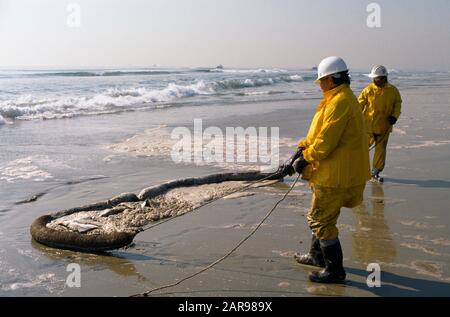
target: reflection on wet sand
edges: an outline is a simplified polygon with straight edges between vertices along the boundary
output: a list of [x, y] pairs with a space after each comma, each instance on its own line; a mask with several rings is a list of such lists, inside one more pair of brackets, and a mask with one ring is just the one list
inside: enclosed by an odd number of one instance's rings
[[[356, 281], [351, 282], [352, 287], [369, 291], [377, 296], [394, 296], [401, 297], [408, 296], [408, 297], [415, 296], [427, 297], [436, 296], [447, 296], [450, 292], [450, 283], [440, 282], [405, 276], [389, 272], [383, 271], [382, 278], [382, 287], [367, 288], [367, 284]], [[360, 276], [365, 280], [367, 276], [367, 271], [355, 268], [346, 268], [347, 272], [348, 273]]]
[[[396, 250], [392, 235], [384, 217], [385, 206], [383, 186], [373, 183], [370, 200], [371, 208], [364, 205], [351, 209], [356, 221], [356, 228], [352, 229], [352, 257], [356, 260], [368, 263], [388, 263], [393, 261], [396, 255]], [[346, 287], [351, 286], [356, 287], [360, 284], [352, 280], [347, 283], [349, 285], [323, 284], [319, 284], [309, 283], [306, 288], [309, 294], [321, 296], [342, 296], [346, 295]], [[354, 273], [354, 269], [350, 268], [345, 269], [350, 273]], [[366, 285], [361, 284], [361, 289], [367, 289]]]
[[385, 203], [384, 198], [384, 192], [382, 186], [372, 182], [372, 195], [370, 199], [372, 207], [372, 213], [364, 204], [351, 210], [356, 220], [356, 229], [352, 236], [353, 258], [369, 263], [378, 262], [389, 262], [393, 261], [396, 255], [395, 245], [389, 228], [385, 221], [384, 214]]
[[[100, 254], [92, 254], [76, 252], [65, 250], [56, 249], [44, 246], [32, 240], [32, 246], [42, 254], [53, 260], [60, 261], [64, 261], [68, 263], [77, 263], [83, 266], [88, 266], [94, 268], [105, 268], [119, 275], [126, 277], [137, 277], [139, 281], [145, 281], [148, 279], [138, 272], [133, 262], [126, 258], [119, 255], [106, 253]], [[135, 260], [148, 260], [148, 256], [138, 255], [130, 255]]]

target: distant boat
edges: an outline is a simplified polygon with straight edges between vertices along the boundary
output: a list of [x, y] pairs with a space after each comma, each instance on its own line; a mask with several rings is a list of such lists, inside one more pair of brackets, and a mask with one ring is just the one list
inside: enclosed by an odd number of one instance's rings
[[216, 66], [216, 69], [223, 69], [224, 68], [223, 65], [219, 64], [221, 65]]
[[317, 66], [315, 66], [311, 68], [312, 70], [317, 71], [318, 70]]

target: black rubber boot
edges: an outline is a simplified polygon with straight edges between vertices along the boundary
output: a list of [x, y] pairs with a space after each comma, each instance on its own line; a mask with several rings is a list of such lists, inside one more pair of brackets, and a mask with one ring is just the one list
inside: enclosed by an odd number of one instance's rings
[[312, 238], [310, 250], [308, 254], [301, 254], [297, 253], [294, 255], [294, 259], [299, 263], [301, 264], [314, 266], [321, 267], [325, 267], [325, 263], [321, 248], [320, 247], [320, 242], [318, 238], [314, 235], [312, 235]]
[[341, 246], [339, 240], [335, 244], [325, 247], [321, 247], [326, 267], [322, 271], [318, 272], [312, 272], [309, 277], [310, 281], [318, 283], [344, 283], [346, 276], [345, 271], [343, 267], [343, 255]]

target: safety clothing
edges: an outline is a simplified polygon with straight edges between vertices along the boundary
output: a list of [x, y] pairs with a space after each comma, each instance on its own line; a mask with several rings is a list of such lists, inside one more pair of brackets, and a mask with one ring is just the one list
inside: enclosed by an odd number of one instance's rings
[[310, 281], [320, 283], [344, 283], [346, 276], [345, 271], [343, 267], [343, 255], [341, 245], [338, 239], [335, 243], [325, 246], [321, 244], [321, 248], [322, 252], [325, 262], [325, 267], [322, 271], [318, 272], [312, 272], [309, 276]]
[[307, 162], [304, 158], [303, 153], [294, 163], [294, 169], [298, 174], [302, 174], [304, 169], [308, 164], [309, 166], [309, 162]]
[[[332, 240], [337, 238], [339, 233], [338, 229], [336, 226], [337, 220], [340, 214], [340, 210], [342, 207], [353, 208], [361, 204], [363, 200], [363, 195], [365, 186], [365, 182], [364, 184], [346, 188], [338, 188], [324, 187], [319, 185], [315, 185], [311, 188], [313, 192], [312, 197], [311, 206], [307, 214], [307, 218], [308, 224], [313, 233], [321, 240]], [[369, 174], [368, 179], [370, 179], [370, 172], [368, 169], [367, 173]]]
[[[362, 112], [357, 100], [350, 88], [347, 84], [342, 84], [324, 93], [324, 97], [317, 109], [306, 138], [299, 142], [298, 147], [304, 148], [302, 153], [305, 160], [310, 164], [303, 169], [302, 177], [309, 180], [313, 193], [311, 207], [307, 215], [308, 224], [316, 238], [320, 240], [320, 246], [326, 267], [324, 271], [313, 273], [310, 277], [311, 281], [324, 282], [342, 282], [345, 278], [345, 272], [342, 266], [342, 251], [339, 244], [328, 245], [324, 242], [336, 240], [338, 236], [338, 230], [336, 223], [342, 207], [352, 208], [361, 204], [366, 181], [370, 179], [368, 143]], [[313, 258], [303, 257], [296, 261], [311, 262]], [[335, 249], [339, 246], [340, 254]]]
[[321, 61], [318, 67], [318, 75], [316, 81], [317, 82], [321, 79], [327, 76], [338, 73], [346, 71], [348, 71], [348, 68], [345, 62], [342, 58], [334, 56], [333, 56], [325, 58]]
[[397, 88], [389, 83], [388, 83], [383, 87], [379, 87], [372, 83], [361, 92], [358, 100], [362, 108], [368, 133], [373, 133], [382, 135], [387, 132], [391, 132], [391, 126], [388, 118], [392, 116], [398, 119], [401, 113], [401, 108], [402, 100], [399, 92]]
[[303, 148], [297, 148], [296, 152], [294, 154], [287, 162], [283, 164], [279, 167], [279, 171], [281, 171], [281, 175], [284, 177], [288, 175], [291, 176], [295, 173], [295, 170], [293, 166], [295, 161], [302, 155]]
[[335, 188], [347, 188], [363, 184], [370, 179], [369, 155], [367, 146], [368, 142], [361, 109], [355, 96], [347, 84], [343, 84], [324, 93], [324, 97], [317, 109], [306, 138], [298, 142], [298, 147], [304, 148], [303, 156], [310, 164], [304, 169], [302, 178], [309, 180], [311, 186], [317, 185]]
[[373, 159], [372, 168], [377, 170], [378, 174], [384, 170], [385, 166], [387, 150], [387, 146], [389, 139], [390, 133], [387, 133], [383, 135], [371, 134], [369, 134], [369, 147], [376, 143]]
[[358, 100], [363, 110], [367, 132], [368, 132], [369, 146], [371, 146], [376, 143], [375, 151], [372, 166], [380, 172], [384, 169], [385, 165], [387, 145], [388, 143], [389, 135], [392, 131], [392, 125], [396, 123], [401, 113], [401, 108], [402, 100], [399, 92], [397, 88], [389, 83], [388, 83], [383, 87], [379, 87], [372, 83], [361, 92]]
[[395, 125], [397, 121], [397, 118], [393, 116], [389, 116], [388, 121], [391, 125]]
[[386, 68], [387, 67], [385, 67], [381, 65], [378, 65], [373, 67], [370, 74], [368, 74], [368, 77], [373, 78], [383, 77], [387, 77], [388, 76], [388, 72]]
[[309, 253], [305, 254], [301, 254], [297, 253], [294, 255], [294, 259], [299, 263], [301, 264], [321, 267], [325, 267], [325, 263], [320, 246], [320, 242], [318, 238], [313, 234], [312, 233], [312, 238], [311, 245]]
[[282, 165], [279, 168], [280, 173], [282, 177], [291, 176], [294, 174], [295, 174], [295, 170], [293, 166], [293, 165], [286, 163]]

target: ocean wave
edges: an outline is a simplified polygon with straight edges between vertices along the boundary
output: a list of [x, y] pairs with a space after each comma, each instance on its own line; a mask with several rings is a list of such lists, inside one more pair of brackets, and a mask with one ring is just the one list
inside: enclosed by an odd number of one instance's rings
[[194, 84], [184, 86], [171, 83], [166, 88], [158, 90], [148, 89], [143, 87], [139, 88], [110, 88], [99, 94], [93, 96], [71, 97], [34, 97], [29, 95], [21, 96], [13, 100], [0, 101], [0, 115], [6, 118], [30, 120], [33, 119], [50, 119], [69, 118], [80, 115], [92, 115], [112, 113], [133, 109], [133, 107], [147, 104], [170, 101], [176, 99], [200, 95], [210, 94], [214, 91], [205, 82], [200, 81]]
[[35, 77], [39, 78], [44, 77], [102, 77], [125, 76], [142, 76], [163, 75], [189, 73], [215, 73], [250, 74], [273, 73], [287, 73], [288, 71], [280, 69], [230, 69], [208, 68], [190, 68], [188, 69], [147, 69], [113, 70], [115, 69], [107, 70], [57, 70], [51, 71], [37, 70], [15, 71], [1, 71], [0, 78], [16, 77], [31, 78]]
[[6, 124], [7, 122], [0, 113], [0, 126]]
[[210, 69], [202, 70], [207, 72], [226, 73], [242, 74], [245, 73], [251, 73], [255, 74], [260, 73], [285, 73], [289, 72], [287, 70], [279, 69], [229, 69], [213, 68], [215, 69]]
[[270, 95], [274, 95], [283, 94], [287, 92], [279, 91], [274, 91], [270, 90], [268, 91], [256, 91], [244, 92], [240, 92], [235, 95], [240, 96], [259, 96]]
[[[243, 78], [239, 79], [226, 79], [209, 82], [202, 80], [186, 85], [170, 83], [163, 89], [153, 89], [146, 87], [109, 88], [99, 93], [89, 96], [52, 96], [40, 97], [29, 95], [22, 95], [15, 98], [0, 101], [0, 124], [7, 123], [5, 119], [20, 119], [24, 120], [41, 119], [52, 119], [69, 118], [81, 115], [91, 115], [106, 114], [132, 110], [151, 104], [160, 107], [162, 103], [170, 102], [179, 99], [203, 95], [221, 94], [225, 91], [270, 86], [281, 83], [300, 82], [304, 80], [301, 75], [292, 75], [288, 76]], [[251, 92], [245, 91], [243, 95], [275, 94], [280, 92]]]
[[34, 78], [57, 77], [102, 77], [125, 76], [145, 76], [158, 75], [179, 74], [183, 72], [180, 70], [97, 70], [82, 70], [78, 71], [31, 71], [9, 72], [0, 76], [5, 78], [10, 77]]
[[147, 71], [108, 71], [90, 72], [86, 71], [78, 72], [66, 72], [48, 73], [36, 74], [36, 76], [49, 77], [57, 77], [61, 76], [68, 77], [98, 77], [119, 76], [142, 75], [156, 75], [177, 74], [181, 72], [169, 71], [165, 71], [149, 70]]
[[291, 75], [293, 76], [289, 76], [289, 80], [296, 81], [304, 81], [303, 77], [299, 75]]
[[274, 85], [279, 83], [288, 82], [300, 82], [304, 81], [303, 77], [299, 75], [293, 75], [289, 76], [271, 77], [256, 78], [234, 79], [227, 79], [219, 81], [212, 83], [212, 85], [215, 90], [226, 89], [237, 89], [257, 87], [267, 86]]

